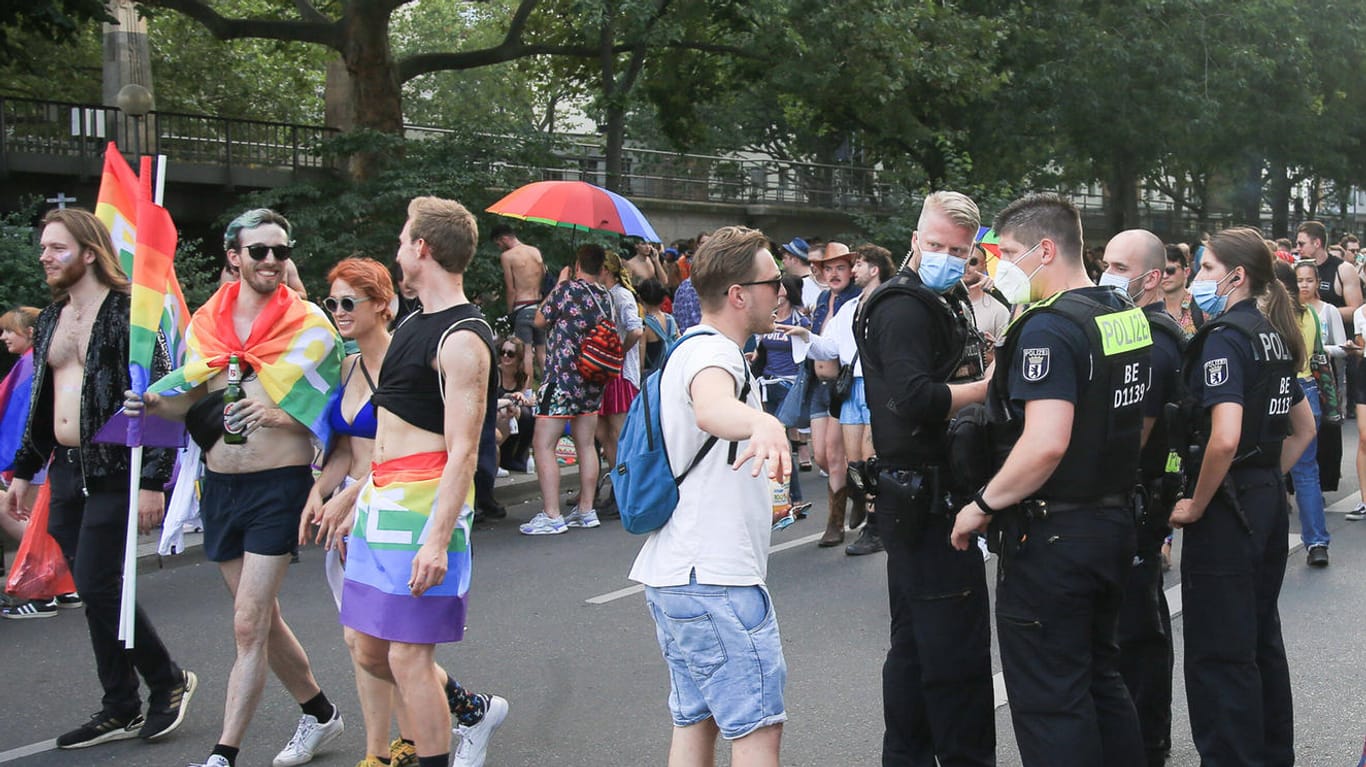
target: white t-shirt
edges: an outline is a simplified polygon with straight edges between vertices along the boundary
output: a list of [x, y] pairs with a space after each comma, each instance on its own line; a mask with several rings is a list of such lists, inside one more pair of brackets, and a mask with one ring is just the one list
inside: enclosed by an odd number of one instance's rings
[[1355, 310], [1353, 317], [1354, 331], [1354, 336], [1366, 336], [1366, 303]]
[[813, 310], [819, 300], [820, 293], [825, 289], [817, 280], [812, 274], [808, 274], [802, 278], [802, 304], [808, 311]]
[[[862, 296], [860, 295], [843, 304], [833, 318], [827, 322], [823, 333], [819, 334], [812, 333], [809, 341], [804, 341], [798, 336], [793, 337], [793, 360], [799, 363], [808, 358], [816, 360], [831, 360], [838, 359], [841, 365], [851, 364], [858, 350], [853, 328], [853, 324]], [[855, 366], [853, 373], [855, 377], [863, 377], [862, 361], [860, 357]]]
[[[651, 587], [686, 586], [694, 569], [698, 584], [737, 586], [760, 585], [765, 582], [771, 537], [772, 497], [767, 473], [751, 477], [752, 463], [733, 471], [728, 461], [731, 442], [719, 440], [679, 487], [680, 501], [668, 523], [649, 534], [629, 573], [629, 579]], [[660, 384], [661, 426], [673, 474], [682, 474], [709, 436], [698, 428], [689, 389], [696, 375], [707, 368], [719, 368], [733, 376], [737, 398], [744, 384], [747, 368], [740, 349], [729, 339], [720, 334], [686, 340], [671, 354]], [[758, 385], [752, 385], [746, 404], [755, 409], [762, 410]], [[737, 452], [744, 452], [746, 441], [738, 443]], [[700, 324], [697, 329], [712, 329]]]
[[[614, 309], [614, 322], [623, 341], [629, 332], [643, 328], [643, 322], [640, 316], [635, 296], [625, 286], [617, 285], [609, 289]], [[637, 345], [626, 352], [621, 375], [639, 389], [641, 381], [640, 370], [640, 351]], [[643, 337], [637, 343], [643, 343]]]
[[1000, 341], [1010, 320], [1010, 311], [991, 295], [982, 292], [979, 299], [971, 301], [977, 326], [982, 333], [990, 335], [994, 341]]

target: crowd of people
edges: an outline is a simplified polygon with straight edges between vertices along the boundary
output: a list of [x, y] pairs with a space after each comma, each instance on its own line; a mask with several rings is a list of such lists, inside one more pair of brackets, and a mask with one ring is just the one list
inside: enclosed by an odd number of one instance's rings
[[[1162, 764], [1170, 747], [1172, 633], [1162, 588], [1174, 528], [1184, 529], [1185, 669], [1195, 742], [1206, 764], [1288, 763], [1293, 756], [1289, 685], [1275, 604], [1285, 563], [1288, 475], [1310, 567], [1329, 565], [1323, 493], [1340, 482], [1343, 419], [1366, 418], [1366, 372], [1358, 369], [1366, 326], [1366, 265], [1354, 235], [1330, 246], [1324, 225], [1305, 221], [1292, 244], [1245, 228], [1214, 232], [1194, 248], [1133, 229], [1085, 252], [1077, 210], [1058, 197], [1028, 196], [997, 215], [998, 253], [977, 241], [982, 217], [969, 197], [945, 191], [927, 197], [904, 261], [882, 246], [797, 237], [780, 243], [751, 228], [727, 227], [668, 245], [580, 246], [558, 275], [510, 225], [489, 233], [500, 254], [509, 332], [501, 338], [465, 292], [464, 274], [480, 243], [473, 216], [457, 202], [428, 197], [412, 200], [393, 268], [368, 257], [345, 258], [330, 269], [321, 306], [310, 302], [292, 261], [292, 225], [275, 210], [247, 210], [226, 227], [220, 289], [191, 318], [184, 363], [175, 369], [159, 343], [149, 390], [136, 392], [128, 375], [129, 286], [103, 223], [72, 207], [43, 219], [40, 258], [55, 302], [0, 315], [3, 340], [19, 361], [0, 387], [0, 457], [7, 481], [0, 531], [20, 540], [42, 483], [50, 494], [48, 528], [68, 562], [78, 591], [4, 606], [3, 617], [23, 620], [84, 606], [104, 698], [91, 720], [57, 737], [61, 749], [168, 736], [182, 724], [200, 679], [177, 663], [139, 607], [134, 649], [118, 642], [123, 529], [131, 512], [145, 532], [163, 523], [167, 487], [199, 481], [205, 557], [218, 564], [232, 600], [236, 648], [221, 731], [202, 767], [234, 767], [270, 671], [300, 705], [300, 721], [273, 765], [303, 765], [345, 729], [341, 710], [321, 688], [276, 599], [298, 546], [320, 542], [351, 657], [366, 735], [364, 766], [482, 765], [510, 704], [498, 694], [468, 690], [434, 660], [434, 647], [464, 636], [473, 523], [504, 518], [492, 480], [510, 472], [536, 473], [542, 508], [518, 530], [529, 537], [595, 528], [619, 512], [609, 478], [627, 416], [650, 376], [658, 376], [662, 430], [679, 496], [669, 521], [646, 538], [629, 576], [642, 584], [670, 675], [671, 765], [708, 764], [718, 735], [732, 743], [734, 765], [778, 764], [786, 668], [766, 576], [770, 531], [811, 509], [809, 471], [825, 488], [829, 515], [817, 544], [858, 556], [887, 552], [892, 642], [883, 670], [884, 764], [994, 764], [995, 742], [985, 558], [1000, 555], [996, 628], [1024, 764]], [[194, 444], [185, 452], [149, 447], [130, 513], [128, 449], [89, 439], [118, 409], [183, 422]], [[570, 509], [561, 509], [561, 467], [567, 437], [579, 474]], [[1366, 439], [1357, 444], [1358, 475], [1366, 470]], [[1252, 546], [1228, 546], [1233, 534], [1253, 534]], [[713, 628], [699, 637], [695, 616], [709, 615]], [[1347, 519], [1366, 519], [1366, 492]]]

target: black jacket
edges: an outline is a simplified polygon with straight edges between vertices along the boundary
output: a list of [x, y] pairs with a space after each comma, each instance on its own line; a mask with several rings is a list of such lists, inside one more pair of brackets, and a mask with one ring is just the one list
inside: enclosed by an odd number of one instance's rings
[[[124, 446], [92, 442], [94, 435], [122, 406], [125, 390], [130, 388], [128, 364], [130, 295], [112, 289], [101, 305], [93, 325], [82, 382], [80, 424], [81, 440], [80, 451], [83, 474], [88, 491], [127, 488], [130, 450]], [[53, 383], [46, 377], [50, 344], [62, 309], [68, 301], [64, 300], [50, 305], [41, 312], [34, 331], [34, 375], [30, 411], [24, 436], [15, 460], [15, 477], [29, 480], [41, 469], [56, 446], [53, 427]], [[146, 448], [140, 488], [161, 491], [170, 477], [176, 453], [171, 449]], [[159, 335], [150, 378], [155, 381], [170, 371], [169, 356], [163, 338]]]

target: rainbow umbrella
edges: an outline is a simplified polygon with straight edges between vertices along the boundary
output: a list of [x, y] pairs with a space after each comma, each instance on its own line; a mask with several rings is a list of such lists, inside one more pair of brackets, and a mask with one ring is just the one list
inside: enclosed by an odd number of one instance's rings
[[486, 209], [489, 212], [517, 219], [582, 231], [602, 230], [635, 237], [657, 243], [662, 241], [639, 209], [627, 199], [604, 188], [580, 181], [540, 181], [520, 187]]
[[985, 266], [988, 274], [994, 278], [1000, 257], [999, 239], [995, 231], [991, 227], [981, 226], [974, 242], [981, 245], [987, 253]]

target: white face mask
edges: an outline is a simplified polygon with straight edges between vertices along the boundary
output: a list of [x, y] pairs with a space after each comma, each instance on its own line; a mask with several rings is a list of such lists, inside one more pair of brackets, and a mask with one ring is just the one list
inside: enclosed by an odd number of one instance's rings
[[995, 278], [996, 287], [1010, 304], [1015, 305], [1029, 302], [1032, 298], [1032, 294], [1030, 281], [1042, 264], [1032, 272], [1027, 274], [1018, 266], [1018, 262], [1026, 258], [1041, 245], [1041, 241], [1012, 261], [1004, 258], [1000, 260]]
[[1127, 279], [1117, 274], [1106, 271], [1102, 274], [1097, 284], [1103, 287], [1107, 286], [1117, 288], [1127, 296], [1133, 299], [1133, 295], [1129, 287], [1135, 280], [1141, 280], [1142, 277], [1131, 279]]

